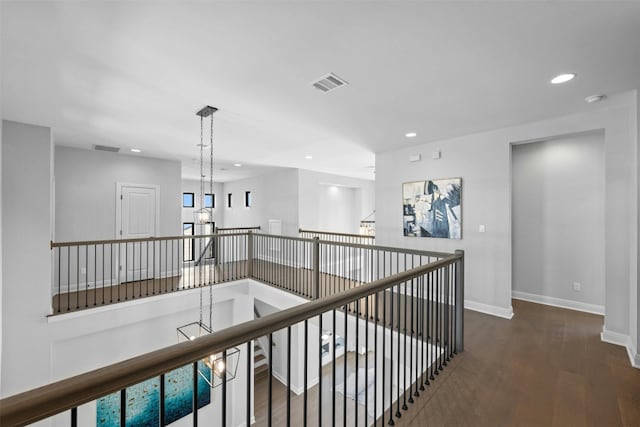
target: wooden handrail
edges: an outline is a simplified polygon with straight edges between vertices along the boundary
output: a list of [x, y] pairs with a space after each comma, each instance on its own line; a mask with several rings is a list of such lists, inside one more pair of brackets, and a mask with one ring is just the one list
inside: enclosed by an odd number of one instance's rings
[[239, 232], [237, 233], [216, 234], [204, 235], [188, 235], [170, 236], [152, 237], [144, 238], [122, 239], [97, 240], [87, 241], [56, 242], [50, 242], [50, 248], [59, 247], [94, 245], [124, 243], [141, 243], [153, 241], [175, 240], [201, 238], [208, 238], [222, 236], [226, 237], [231, 236], [247, 235], [249, 233], [243, 232]]
[[305, 242], [309, 242], [311, 243], [315, 241], [313, 238], [306, 238], [291, 236], [276, 235], [272, 234], [258, 233], [252, 233], [254, 237], [255, 236], [271, 238], [285, 240], [289, 240]]
[[217, 231], [221, 231], [238, 230], [243, 230], [241, 231], [248, 230], [260, 230], [261, 228], [261, 226], [256, 226], [254, 227], [238, 227], [220, 228], [216, 228]]
[[369, 235], [353, 234], [347, 233], [329, 232], [323, 231], [307, 230], [299, 228], [299, 233], [323, 234], [327, 235], [340, 236], [349, 237], [374, 239], [376, 237], [374, 236]]
[[305, 303], [261, 318], [243, 323], [188, 342], [177, 344], [101, 368], [15, 395], [0, 400], [0, 426], [20, 426], [32, 423], [70, 409], [154, 377], [208, 356], [306, 320], [331, 310], [340, 308], [354, 301], [383, 291], [397, 284], [405, 282], [456, 262], [464, 257], [461, 253], [456, 253], [443, 259], [324, 298]]
[[344, 242], [340, 242], [324, 240], [319, 240], [320, 244], [349, 247], [353, 248], [370, 249], [389, 252], [398, 252], [402, 254], [407, 254], [440, 258], [450, 257], [451, 253], [418, 250], [409, 248], [401, 248], [367, 244], [361, 244]]

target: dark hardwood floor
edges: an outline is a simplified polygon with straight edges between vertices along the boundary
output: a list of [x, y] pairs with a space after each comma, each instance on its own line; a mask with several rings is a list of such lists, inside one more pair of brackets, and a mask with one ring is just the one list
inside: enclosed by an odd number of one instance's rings
[[[631, 367], [625, 348], [601, 342], [602, 316], [594, 315], [515, 300], [513, 304], [515, 315], [512, 321], [465, 310], [465, 351], [455, 357], [449, 365], [399, 418], [393, 418], [397, 426], [640, 426], [640, 370]], [[257, 425], [265, 425], [267, 376], [263, 376], [256, 382], [256, 407]], [[274, 379], [274, 425], [284, 425], [286, 389]], [[317, 389], [310, 389], [309, 425], [317, 425]], [[301, 396], [292, 396], [292, 425], [302, 425], [299, 400]], [[324, 414], [323, 425], [330, 425], [331, 407], [326, 403], [322, 409]], [[336, 425], [342, 425], [341, 408], [339, 404]], [[349, 426], [354, 425], [352, 420], [353, 404], [350, 404]], [[364, 425], [364, 410], [362, 410], [358, 425]], [[377, 425], [387, 425], [388, 413], [383, 421], [379, 419]]]
[[631, 367], [626, 351], [623, 347], [605, 343], [600, 340], [603, 320], [601, 316], [514, 300], [513, 304], [515, 315], [512, 320], [501, 319], [471, 311], [465, 311], [465, 351], [458, 356], [400, 420], [395, 420], [397, 426], [640, 426], [640, 369]]

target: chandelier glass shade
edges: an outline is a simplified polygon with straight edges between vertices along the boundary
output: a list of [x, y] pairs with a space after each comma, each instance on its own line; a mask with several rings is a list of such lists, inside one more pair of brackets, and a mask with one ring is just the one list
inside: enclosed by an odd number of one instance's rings
[[[226, 350], [226, 355], [223, 352], [209, 355], [201, 359], [198, 365], [198, 374], [213, 388], [220, 386], [226, 378], [227, 383], [236, 377], [239, 361], [240, 351], [236, 346]], [[193, 322], [177, 328], [178, 336], [178, 342], [182, 342], [193, 341], [201, 337], [212, 333], [212, 330], [206, 325], [201, 322]]]

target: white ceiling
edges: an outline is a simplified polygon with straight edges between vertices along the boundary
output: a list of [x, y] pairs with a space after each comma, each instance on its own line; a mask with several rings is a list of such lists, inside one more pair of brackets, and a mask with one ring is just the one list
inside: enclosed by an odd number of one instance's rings
[[[640, 2], [437, 2], [297, 1], [287, 2], [93, 1], [2, 2], [2, 106], [4, 119], [52, 126], [57, 144], [89, 148], [94, 144], [117, 145], [127, 152], [132, 146], [144, 150], [141, 155], [182, 160], [186, 177], [197, 178], [199, 121], [194, 112], [207, 103], [221, 109], [215, 116], [216, 180], [223, 181], [266, 171], [275, 166], [297, 167], [372, 179], [375, 152], [592, 109], [582, 99], [594, 93], [613, 93], [640, 87]], [[331, 71], [348, 81], [351, 85], [326, 94], [311, 88], [311, 81]], [[554, 87], [547, 82], [556, 74], [568, 71], [579, 73], [576, 80]], [[405, 132], [416, 131], [419, 136], [407, 141]], [[242, 162], [243, 168], [233, 168], [233, 162]]]

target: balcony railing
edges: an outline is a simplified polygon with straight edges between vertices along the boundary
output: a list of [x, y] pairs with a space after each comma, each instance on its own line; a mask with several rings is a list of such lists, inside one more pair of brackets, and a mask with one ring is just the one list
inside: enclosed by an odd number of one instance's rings
[[368, 243], [353, 243], [322, 240], [318, 237], [302, 238], [254, 233], [253, 228], [239, 232], [234, 229], [223, 229], [221, 233], [210, 235], [155, 237], [143, 239], [129, 239], [51, 243], [53, 262], [52, 311], [54, 315], [235, 280], [253, 278], [310, 299], [321, 298], [419, 266], [447, 256], [450, 254], [379, 246]]
[[237, 280], [248, 277], [247, 252], [249, 232], [210, 235], [154, 237], [142, 239], [129, 239], [51, 243], [53, 271], [52, 284], [52, 314], [58, 314], [198, 287], [205, 285]]
[[[324, 246], [332, 246], [343, 257], [352, 249], [365, 250], [358, 245], [279, 237], [247, 234], [228, 236], [233, 246], [227, 254], [244, 253], [244, 259], [227, 258], [226, 262], [243, 263], [245, 276], [256, 277], [256, 270], [267, 276], [266, 262], [282, 267], [272, 282], [291, 290], [311, 278], [312, 287], [298, 286], [298, 292], [322, 297], [295, 307], [194, 339], [3, 399], [0, 403], [0, 426], [26, 425], [69, 410], [69, 425], [77, 426], [78, 406], [116, 392], [120, 403], [120, 425], [126, 425], [126, 388], [156, 377], [161, 389], [159, 408], [160, 425], [165, 425], [165, 373], [184, 366], [193, 366], [192, 421], [225, 426], [229, 423], [228, 411], [242, 409], [245, 426], [252, 422], [252, 414], [260, 425], [370, 425], [376, 423], [392, 424], [419, 399], [425, 390], [463, 347], [464, 256], [462, 252], [426, 255], [418, 252], [368, 246], [381, 266], [374, 265], [369, 276], [356, 274], [350, 269], [333, 269], [336, 259], [322, 255]], [[220, 410], [206, 412], [211, 419], [203, 419], [204, 412], [199, 408], [197, 371], [201, 359], [220, 354], [224, 362], [234, 346], [246, 354], [234, 384], [228, 387], [225, 369], [221, 373]], [[265, 384], [259, 385], [252, 376], [252, 340], [267, 335], [270, 360], [275, 337], [282, 339], [284, 368], [279, 377], [283, 384], [275, 381], [272, 363]], [[342, 280], [355, 282], [357, 286], [321, 287], [320, 275], [336, 276]], [[323, 355], [324, 344], [335, 347], [338, 335], [344, 340], [345, 352], [341, 356], [332, 351], [328, 361]], [[283, 267], [311, 270], [311, 275], [290, 278], [291, 271]], [[54, 248], [103, 245], [95, 242], [78, 242], [70, 245], [55, 244]], [[263, 400], [263, 405], [250, 405], [253, 391]], [[227, 390], [231, 387], [242, 387], [242, 400]], [[298, 258], [287, 258], [293, 252]]]
[[375, 235], [370, 235], [358, 234], [342, 233], [312, 230], [299, 229], [299, 237], [311, 239], [316, 238], [316, 237], [322, 240], [327, 241], [343, 243], [362, 244], [375, 244]]

